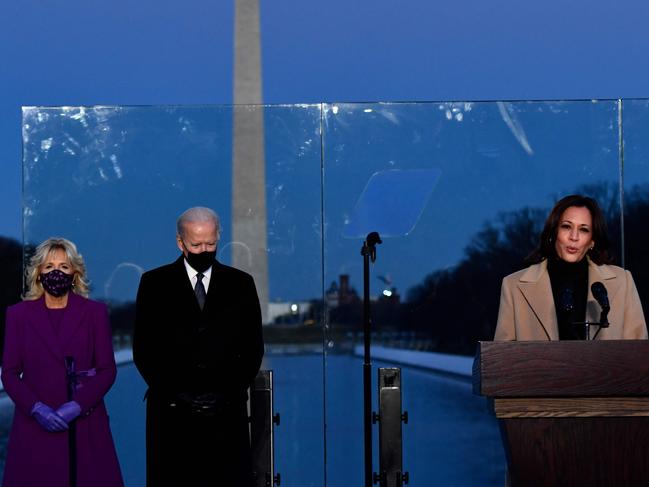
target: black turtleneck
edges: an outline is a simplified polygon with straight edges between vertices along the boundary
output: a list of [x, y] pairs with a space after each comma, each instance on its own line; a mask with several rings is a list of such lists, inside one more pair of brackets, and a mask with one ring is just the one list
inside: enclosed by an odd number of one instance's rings
[[570, 263], [557, 258], [549, 258], [547, 267], [551, 283], [558, 323], [560, 340], [585, 340], [585, 330], [583, 326], [574, 325], [573, 323], [584, 322], [585, 320], [588, 291], [588, 260], [584, 257], [580, 262]]

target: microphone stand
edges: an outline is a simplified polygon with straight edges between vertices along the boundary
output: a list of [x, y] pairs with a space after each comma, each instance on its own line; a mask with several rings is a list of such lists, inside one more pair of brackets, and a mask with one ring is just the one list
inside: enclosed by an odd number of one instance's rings
[[[76, 421], [71, 421], [68, 427], [68, 439], [69, 461], [69, 481], [70, 487], [77, 487], [77, 455], [76, 432]], [[65, 361], [67, 381], [67, 400], [70, 401], [74, 400], [74, 394], [77, 377], [76, 374], [74, 358], [71, 356], [66, 356]]]
[[[604, 328], [608, 328], [610, 324], [607, 318], [608, 310], [603, 309], [601, 313], [600, 320], [597, 322], [591, 322], [587, 321], [583, 322], [573, 322], [572, 325], [579, 326], [583, 326], [585, 329], [585, 335], [584, 340], [588, 341], [595, 340], [600, 331]], [[598, 326], [599, 328], [591, 340], [590, 336], [590, 326]]]
[[373, 264], [376, 259], [376, 245], [382, 243], [378, 232], [372, 232], [368, 234], [361, 250], [361, 254], [363, 257], [363, 275], [364, 295], [363, 318], [364, 352], [363, 375], [364, 407], [364, 487], [372, 487], [373, 483], [372, 450], [372, 424], [371, 383], [371, 360], [370, 353], [371, 331], [370, 290], [370, 275], [369, 271], [370, 259]]
[[593, 338], [593, 341], [597, 336], [602, 329], [605, 328], [609, 327], [608, 314], [610, 310], [610, 306], [604, 305], [606, 306], [601, 306], [601, 310], [599, 323], [592, 323], [598, 325], [599, 325], [599, 327]]

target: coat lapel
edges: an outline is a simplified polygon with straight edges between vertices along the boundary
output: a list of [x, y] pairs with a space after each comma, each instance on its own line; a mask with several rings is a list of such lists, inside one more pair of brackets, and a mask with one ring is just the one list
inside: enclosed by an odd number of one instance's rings
[[63, 360], [63, 354], [59, 342], [52, 326], [48, 315], [44, 297], [42, 297], [32, 302], [33, 309], [33, 313], [30, 320], [28, 321], [35, 335], [39, 336], [44, 342], [48, 350], [52, 352], [57, 359]]
[[[540, 325], [550, 340], [559, 340], [558, 325], [549, 274], [547, 270], [547, 259], [540, 263], [529, 267], [519, 279], [518, 286], [526, 301], [537, 318]], [[599, 321], [601, 308], [591, 293], [591, 284], [598, 281], [603, 283], [607, 289], [609, 301], [612, 302], [620, 288], [621, 284], [609, 267], [604, 265], [600, 266], [595, 264], [589, 258], [588, 277], [588, 293], [586, 311], [586, 321], [595, 322]]]
[[207, 310], [217, 306], [217, 302], [222, 294], [220, 287], [223, 283], [223, 279], [220, 279], [221, 268], [221, 264], [217, 261], [215, 261], [212, 266], [212, 270], [211, 274], [209, 287], [207, 293], [205, 304], [203, 311], [206, 312]]
[[77, 334], [78, 330], [85, 321], [83, 318], [84, 299], [71, 291], [68, 296], [68, 301], [61, 325], [58, 338], [58, 342], [61, 348], [65, 350], [65, 346], [75, 334]]
[[174, 263], [175, 274], [174, 279], [174, 286], [177, 286], [180, 298], [185, 305], [187, 309], [191, 310], [192, 316], [192, 321], [196, 321], [202, 315], [209, 313], [211, 309], [217, 307], [222, 292], [219, 288], [222, 284], [222, 279], [218, 278], [221, 271], [221, 264], [215, 260], [212, 267], [210, 282], [207, 292], [205, 304], [201, 312], [194, 290], [188, 276], [184, 261], [182, 254]]
[[[177, 287], [180, 297], [183, 302], [187, 303], [187, 309], [192, 309], [192, 313], [200, 313], [200, 308], [193, 288], [188, 276], [184, 262], [184, 258], [182, 255], [175, 261], [174, 265], [175, 273], [173, 285]], [[208, 291], [208, 297], [209, 295], [209, 289]]]
[[558, 324], [549, 275], [547, 271], [547, 260], [530, 267], [520, 276], [518, 286], [526, 301], [540, 324], [549, 340], [558, 340]]

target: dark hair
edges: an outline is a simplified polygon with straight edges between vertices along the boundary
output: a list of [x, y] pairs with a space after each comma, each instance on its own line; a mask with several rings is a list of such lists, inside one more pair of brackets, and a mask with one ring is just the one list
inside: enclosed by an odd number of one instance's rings
[[588, 209], [592, 218], [592, 238], [595, 246], [586, 254], [596, 265], [609, 264], [613, 261], [609, 252], [611, 243], [608, 234], [605, 217], [597, 202], [592, 198], [580, 195], [569, 195], [558, 201], [553, 208], [547, 218], [537, 247], [525, 260], [529, 263], [538, 263], [551, 257], [557, 257], [555, 246], [555, 242], [561, 217], [566, 210], [571, 207], [584, 207]]

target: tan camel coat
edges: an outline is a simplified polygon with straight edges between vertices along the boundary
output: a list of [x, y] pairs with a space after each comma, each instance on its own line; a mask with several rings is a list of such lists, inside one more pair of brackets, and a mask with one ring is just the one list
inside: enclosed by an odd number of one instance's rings
[[[494, 340], [558, 340], [559, 336], [557, 319], [549, 275], [547, 269], [547, 259], [539, 263], [505, 277], [502, 284], [499, 313]], [[594, 322], [599, 321], [600, 307], [594, 298], [590, 289], [592, 282], [601, 281], [607, 289], [611, 309], [608, 318], [610, 326], [601, 330], [597, 336], [597, 340], [634, 339], [647, 339], [647, 329], [639, 296], [630, 272], [616, 266], [608, 265], [597, 265], [589, 260], [588, 275], [588, 294], [586, 310], [586, 320]], [[598, 327], [591, 328], [591, 339], [595, 334]]]

